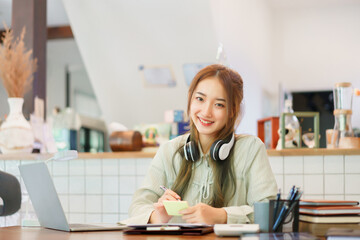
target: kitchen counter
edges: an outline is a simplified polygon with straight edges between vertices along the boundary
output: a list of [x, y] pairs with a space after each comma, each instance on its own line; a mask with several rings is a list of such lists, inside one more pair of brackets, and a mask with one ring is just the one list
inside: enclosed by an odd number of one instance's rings
[[[267, 150], [268, 155], [269, 157], [274, 156], [312, 156], [335, 155], [360, 155], [360, 149], [327, 149], [323, 148], [315, 149], [304, 148], [302, 149], [295, 149], [273, 150]], [[79, 153], [79, 159], [118, 159], [141, 158], [152, 158], [156, 155], [157, 148], [146, 148], [142, 151], [126, 152], [115, 152], [93, 153]], [[5, 154], [7, 155], [0, 154], [0, 160], [42, 160], [50, 158], [53, 155], [49, 154]]]
[[[133, 194], [142, 184], [157, 148], [146, 148], [141, 152], [133, 152], [79, 153], [79, 159], [67, 161], [51, 161], [47, 163], [66, 215], [71, 222], [94, 222], [113, 223], [128, 217], [128, 210]], [[360, 201], [360, 149], [286, 149], [280, 151], [268, 150], [269, 162], [278, 185], [284, 197], [293, 185], [299, 186], [304, 192], [303, 198], [314, 199], [355, 200]], [[0, 170], [8, 172], [21, 179], [18, 165], [41, 161], [50, 158], [52, 154], [20, 154], [4, 155], [0, 154]], [[2, 223], [0, 220], [0, 227], [19, 223], [26, 216], [35, 216], [31, 207], [31, 203], [25, 190], [23, 188], [23, 205], [18, 215], [7, 218]]]

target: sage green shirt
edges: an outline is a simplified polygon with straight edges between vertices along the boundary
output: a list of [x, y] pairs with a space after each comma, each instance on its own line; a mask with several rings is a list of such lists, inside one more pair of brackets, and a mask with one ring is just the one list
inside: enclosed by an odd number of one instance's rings
[[[236, 193], [224, 208], [227, 213], [227, 223], [240, 223], [253, 222], [253, 207], [254, 202], [275, 198], [277, 191], [277, 187], [275, 179], [268, 161], [267, 153], [264, 145], [261, 140], [256, 137], [248, 135], [241, 135], [236, 137], [236, 141], [234, 147], [234, 163], [236, 179]], [[178, 154], [174, 155], [178, 148], [184, 144], [188, 134], [178, 137], [162, 145], [159, 149], [151, 163], [141, 188], [135, 192], [129, 211], [130, 218], [121, 222], [128, 224], [147, 224], [151, 214], [154, 209], [153, 205], [163, 194], [163, 190], [159, 186], [165, 186], [171, 189], [181, 165], [181, 161], [186, 161]], [[205, 203], [209, 203], [213, 192], [213, 182], [214, 182], [212, 169], [209, 165], [209, 154], [204, 155], [199, 147], [201, 158], [194, 166], [194, 173], [189, 189], [184, 196], [181, 196], [183, 200], [188, 201], [189, 206], [193, 206], [200, 202]], [[185, 222], [179, 217], [173, 217], [169, 222]]]

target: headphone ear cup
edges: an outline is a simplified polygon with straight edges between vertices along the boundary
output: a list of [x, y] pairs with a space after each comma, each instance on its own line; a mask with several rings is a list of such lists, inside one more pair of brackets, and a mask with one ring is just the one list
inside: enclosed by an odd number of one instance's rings
[[218, 161], [221, 160], [219, 156], [219, 150], [223, 143], [223, 141], [222, 140], [219, 140], [215, 141], [212, 145], [210, 149], [210, 155], [213, 159], [214, 160]]
[[191, 160], [194, 161], [198, 160], [200, 156], [198, 148], [195, 143], [191, 141], [189, 144], [190, 146], [189, 148], [190, 152]]
[[229, 155], [230, 151], [234, 145], [235, 137], [234, 133], [233, 133], [224, 140], [221, 140], [221, 139], [214, 142], [211, 147], [210, 150], [211, 157], [215, 160], [225, 160]]
[[198, 148], [194, 142], [192, 141], [190, 141], [190, 136], [189, 136], [184, 146], [184, 151], [185, 159], [188, 160], [195, 161], [199, 159], [200, 155]]

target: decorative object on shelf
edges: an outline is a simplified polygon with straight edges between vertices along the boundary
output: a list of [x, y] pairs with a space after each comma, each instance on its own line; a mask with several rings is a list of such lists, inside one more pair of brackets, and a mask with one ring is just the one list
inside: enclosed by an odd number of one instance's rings
[[109, 143], [111, 148], [113, 152], [122, 151], [141, 151], [142, 147], [142, 136], [140, 132], [138, 131], [114, 131], [110, 136]]
[[9, 115], [0, 127], [0, 148], [2, 153], [25, 152], [32, 152], [34, 140], [34, 135], [31, 127], [28, 121], [23, 117], [22, 108], [24, 101], [23, 96], [30, 87], [33, 80], [33, 74], [36, 70], [37, 60], [32, 58], [32, 50], [26, 50], [24, 43], [25, 29], [24, 27], [19, 39], [14, 40], [13, 32], [5, 26], [5, 31], [1, 39], [3, 43], [0, 47], [0, 78], [1, 78], [8, 95], [8, 100], [10, 111]]
[[301, 147], [300, 126], [300, 125], [299, 121], [295, 114], [291, 114], [292, 113], [294, 113], [292, 100], [293, 99], [289, 98], [284, 101], [285, 107], [284, 105], [283, 113], [290, 113], [290, 114], [284, 115], [284, 117], [280, 118], [280, 125], [285, 125], [284, 129], [280, 128], [278, 132], [279, 136], [285, 135], [285, 146], [283, 146], [280, 139], [277, 144], [276, 149], [278, 150], [286, 148], [297, 148]]
[[357, 88], [354, 92], [354, 90], [351, 83], [347, 82], [343, 82], [339, 83], [336, 83], [333, 90], [334, 96], [334, 112], [335, 122], [333, 134], [331, 138], [330, 146], [337, 148], [359, 148], [359, 138], [354, 137], [354, 133], [352, 127], [351, 121], [352, 113], [352, 99], [354, 94], [358, 96], [359, 92]]
[[279, 138], [278, 132], [279, 126], [279, 117], [269, 117], [258, 120], [257, 123], [258, 137], [263, 141], [267, 149], [275, 149]]
[[24, 117], [22, 112], [22, 108], [24, 100], [23, 98], [8, 98], [9, 108], [10, 106], [10, 112], [4, 123], [0, 126], [0, 148], [2, 153], [11, 153], [22, 152], [31, 153], [33, 148], [34, 139], [34, 135], [31, 126], [28, 121]]
[[[287, 148], [286, 141], [286, 134], [288, 134], [286, 131], [285, 121], [285, 117], [287, 116], [291, 116], [293, 115], [297, 117], [313, 117], [314, 121], [314, 143], [313, 148], [319, 148], [319, 112], [295, 112], [291, 113], [283, 113], [281, 114], [280, 127], [280, 137], [279, 142], [281, 145], [281, 149], [283, 149]], [[301, 140], [299, 136], [298, 142], [301, 143]], [[301, 144], [300, 144], [296, 147], [301, 148]]]
[[[308, 148], [314, 148], [315, 144], [315, 136], [314, 132], [307, 132], [309, 133], [305, 133], [302, 135], [302, 139], [305, 144]], [[320, 140], [320, 133], [319, 135], [318, 134]]]
[[170, 138], [171, 137], [172, 125], [171, 123], [156, 123], [154, 124], [142, 124], [136, 125], [134, 126], [134, 130], [139, 131], [142, 135], [143, 148], [144, 147], [155, 147], [160, 145], [165, 142], [167, 142]]

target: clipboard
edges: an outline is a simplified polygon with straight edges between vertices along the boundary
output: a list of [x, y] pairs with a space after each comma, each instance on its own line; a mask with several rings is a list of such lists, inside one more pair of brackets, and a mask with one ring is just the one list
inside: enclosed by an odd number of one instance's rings
[[135, 235], [143, 234], [154, 235], [193, 235], [197, 236], [198, 235], [202, 235], [213, 232], [213, 226], [211, 225], [199, 224], [190, 225], [192, 224], [146, 224], [144, 225], [129, 225], [127, 226], [131, 228], [123, 231], [124, 234]]

